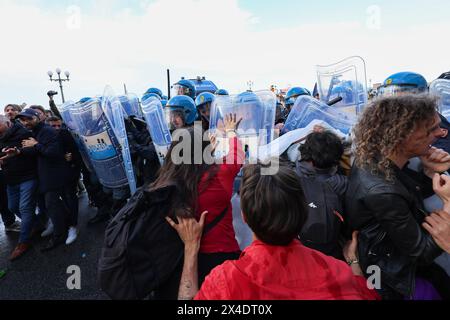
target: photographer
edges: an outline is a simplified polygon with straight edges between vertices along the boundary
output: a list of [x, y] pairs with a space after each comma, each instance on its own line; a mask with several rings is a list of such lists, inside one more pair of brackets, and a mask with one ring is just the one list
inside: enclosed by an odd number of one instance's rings
[[47, 94], [49, 98], [49, 105], [52, 112], [54, 116], [55, 116], [61, 119], [62, 118], [60, 113], [54, 101], [53, 96], [57, 95], [58, 93], [54, 91], [49, 91]]

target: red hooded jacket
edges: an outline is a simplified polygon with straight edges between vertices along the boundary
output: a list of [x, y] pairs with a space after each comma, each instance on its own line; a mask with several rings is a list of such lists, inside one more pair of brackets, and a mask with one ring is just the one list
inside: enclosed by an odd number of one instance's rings
[[270, 246], [260, 241], [256, 241], [244, 251], [239, 260], [235, 261], [228, 261], [214, 269], [206, 279], [195, 299], [200, 300], [375, 300], [380, 299], [376, 291], [367, 289], [366, 280], [362, 277], [354, 276], [350, 267], [344, 262], [325, 255], [319, 252], [303, 246], [299, 241], [295, 240], [288, 246]]

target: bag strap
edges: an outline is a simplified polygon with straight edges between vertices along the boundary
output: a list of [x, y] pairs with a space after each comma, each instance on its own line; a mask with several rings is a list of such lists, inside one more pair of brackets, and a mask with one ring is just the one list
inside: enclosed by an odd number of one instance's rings
[[203, 233], [203, 236], [207, 234], [212, 229], [223, 219], [228, 211], [229, 207], [228, 205], [224, 210], [225, 211], [222, 211], [220, 215], [215, 218], [212, 222], [205, 226]]

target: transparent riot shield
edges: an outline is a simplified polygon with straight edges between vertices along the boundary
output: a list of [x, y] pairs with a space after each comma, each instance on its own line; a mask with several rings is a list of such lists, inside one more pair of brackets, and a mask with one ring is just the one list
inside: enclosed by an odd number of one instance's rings
[[340, 108], [344, 111], [351, 114], [356, 115], [362, 112], [368, 101], [367, 81], [365, 61], [360, 57], [354, 56], [334, 64], [325, 66], [316, 66], [318, 79], [317, 84], [320, 98], [325, 104], [339, 97], [343, 99], [337, 103], [332, 107]]
[[350, 133], [351, 129], [357, 121], [357, 117], [352, 113], [347, 112], [340, 108], [336, 108], [323, 103], [312, 97], [308, 96], [301, 96], [296, 101], [285, 123], [284, 131], [287, 132], [302, 128], [306, 128], [309, 124], [315, 120], [319, 120], [322, 121], [334, 129], [339, 131], [343, 134], [346, 135]]
[[127, 116], [128, 117], [132, 116], [136, 117], [141, 118], [143, 117], [140, 104], [138, 97], [134, 94], [126, 94], [128, 95], [124, 95], [118, 96], [118, 97]]
[[81, 137], [88, 151], [89, 157], [96, 174], [101, 184], [106, 187], [114, 189], [128, 186], [128, 181], [126, 173], [124, 169], [120, 145], [106, 116], [102, 108], [100, 98], [94, 98], [73, 108], [71, 112], [72, 118], [79, 131]]
[[276, 98], [272, 91], [245, 92], [234, 96], [217, 96], [212, 104], [211, 109], [210, 132], [216, 136], [218, 144], [216, 148], [216, 157], [224, 157], [228, 152], [228, 140], [224, 138], [226, 136], [223, 122], [226, 116], [230, 114], [236, 114], [236, 118], [241, 120], [237, 133], [242, 142], [247, 158], [251, 157], [256, 158], [256, 154], [259, 146], [267, 144], [273, 139], [273, 135], [276, 107]]
[[77, 125], [77, 122], [74, 120], [71, 112], [76, 108], [77, 108], [77, 104], [71, 101], [69, 101], [58, 107], [58, 109], [64, 122], [72, 136], [77, 146], [83, 161], [86, 167], [90, 172], [94, 172], [94, 169], [90, 159], [88, 151], [80, 134], [80, 131]]
[[439, 111], [446, 119], [450, 121], [450, 80], [442, 79], [438, 79], [433, 82], [430, 86], [430, 94], [435, 96], [439, 98], [438, 105], [439, 103]]
[[136, 182], [130, 150], [124, 118], [126, 114], [122, 105], [120, 98], [115, 95], [110, 87], [106, 87], [102, 104], [102, 109], [104, 110], [105, 114], [112, 126], [113, 131], [120, 146], [120, 150], [122, 157], [122, 161], [129, 184], [131, 195], [133, 195], [136, 191]]
[[147, 127], [152, 139], [154, 145], [159, 157], [160, 163], [163, 164], [165, 156], [166, 156], [172, 142], [172, 138], [168, 127], [166, 122], [162, 104], [160, 100], [154, 97], [150, 97], [142, 102], [142, 108], [145, 119], [147, 123]]

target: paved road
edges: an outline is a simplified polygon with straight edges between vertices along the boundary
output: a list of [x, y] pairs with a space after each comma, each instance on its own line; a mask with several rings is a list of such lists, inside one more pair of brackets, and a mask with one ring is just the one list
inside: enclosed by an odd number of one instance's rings
[[[103, 239], [106, 222], [93, 226], [87, 226], [87, 220], [95, 214], [95, 209], [90, 208], [87, 204], [87, 199], [85, 195], [80, 201], [80, 232], [78, 240], [70, 246], [62, 246], [52, 251], [45, 253], [39, 252], [46, 242], [45, 238], [34, 241], [32, 250], [15, 262], [11, 262], [7, 259], [18, 241], [18, 234], [5, 234], [2, 223], [0, 223], [0, 270], [6, 270], [6, 275], [0, 279], [0, 300], [30, 299], [35, 300], [100, 300], [109, 298], [97, 286], [97, 263]], [[68, 290], [66, 283], [69, 276], [66, 272], [70, 265], [78, 265], [81, 270], [81, 290]]]

